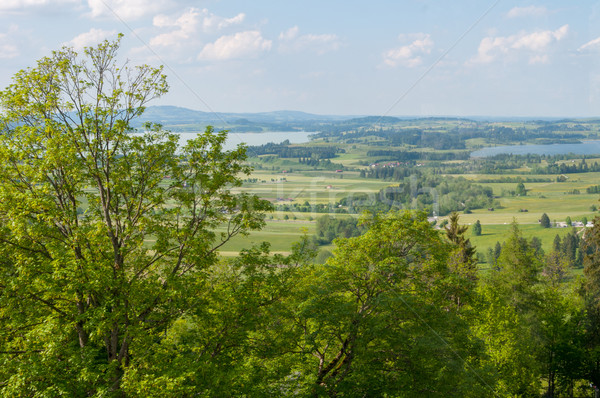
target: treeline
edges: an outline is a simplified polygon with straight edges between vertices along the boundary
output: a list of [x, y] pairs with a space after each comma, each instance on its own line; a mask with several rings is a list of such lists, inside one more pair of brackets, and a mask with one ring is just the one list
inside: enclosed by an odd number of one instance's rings
[[455, 178], [430, 174], [410, 174], [403, 178], [399, 185], [385, 188], [379, 191], [378, 195], [355, 194], [342, 199], [339, 203], [353, 213], [359, 213], [364, 210], [375, 211], [387, 211], [391, 209], [412, 209], [427, 210], [430, 215], [446, 215], [455, 211], [469, 211], [473, 209], [490, 208], [498, 207], [499, 203], [494, 199], [493, 192], [491, 188], [476, 184], [462, 177]]
[[366, 178], [385, 179], [394, 181], [398, 181], [403, 179], [412, 175], [416, 175], [418, 176], [422, 174], [420, 170], [409, 166], [414, 166], [414, 164], [409, 165], [399, 165], [392, 167], [383, 166], [371, 167], [367, 169], [363, 169], [360, 171], [360, 175], [362, 178]]
[[589, 194], [596, 194], [600, 193], [600, 185], [597, 185], [589, 187], [586, 188], [586, 192]]
[[356, 131], [347, 132], [340, 136], [347, 143], [352, 143], [359, 142], [361, 138], [372, 136], [383, 138], [385, 140], [381, 142], [372, 143], [372, 145], [387, 145], [396, 146], [409, 145], [424, 148], [432, 148], [438, 150], [465, 149], [466, 147], [464, 140], [460, 135], [456, 135], [445, 132], [438, 132], [419, 129], [398, 129], [392, 128], [384, 129], [360, 129]]
[[553, 182], [553, 180], [549, 178], [537, 178], [525, 177], [527, 178], [519, 177], [501, 177], [497, 178], [489, 179], [491, 178], [481, 179], [476, 180], [479, 183], [534, 183]]
[[[592, 247], [584, 245], [584, 239], [575, 228], [573, 229], [562, 238], [556, 233], [552, 246], [552, 250], [548, 255], [547, 259], [556, 262], [563, 262], [565, 273], [568, 269], [575, 268], [579, 268], [583, 267], [584, 256], [592, 254]], [[487, 250], [485, 257], [488, 264], [495, 266], [502, 250], [503, 244], [497, 241], [494, 247]], [[523, 241], [522, 243], [532, 249], [536, 256], [543, 259], [546, 254], [542, 248], [542, 243], [539, 238], [533, 237], [529, 242]], [[565, 274], [561, 276], [565, 279], [568, 275]]]
[[[510, 144], [535, 140], [545, 143], [572, 143], [587, 138], [591, 127], [582, 125], [574, 127], [566, 123], [538, 122], [540, 125], [534, 128], [519, 127], [515, 128], [465, 120], [466, 125], [452, 128], [445, 131], [399, 126], [407, 121], [395, 118], [388, 119], [375, 117], [369, 117], [339, 122], [329, 125], [322, 125], [317, 137], [342, 139], [347, 143], [359, 142], [363, 138], [371, 136], [383, 138], [383, 142], [373, 143], [377, 145], [409, 145], [424, 148], [433, 148], [438, 150], [457, 149], [466, 149], [465, 141], [474, 138], [483, 138], [492, 143], [499, 144]], [[419, 119], [418, 123], [424, 121]]]
[[386, 160], [404, 162], [414, 160], [446, 161], [451, 160], [466, 160], [470, 158], [470, 152], [466, 151], [456, 152], [423, 152], [399, 150], [370, 150], [366, 153], [368, 157], [380, 157]]
[[358, 226], [358, 220], [353, 217], [336, 218], [329, 216], [321, 216], [316, 219], [315, 243], [319, 245], [324, 245], [332, 243], [335, 238], [348, 238], [360, 236], [365, 229]]
[[344, 149], [336, 146], [314, 146], [309, 147], [303, 146], [289, 146], [289, 140], [287, 140], [280, 144], [269, 143], [259, 146], [254, 146], [248, 147], [248, 153], [254, 156], [265, 155], [276, 155], [282, 158], [303, 158], [326, 159], [334, 158], [337, 154], [346, 152]]
[[[531, 174], [559, 174], [582, 173], [596, 171], [600, 171], [600, 166], [597, 161], [589, 165], [584, 156], [582, 162], [572, 163], [566, 163], [565, 160], [581, 159], [581, 155], [570, 154], [556, 155], [538, 155], [534, 154], [520, 155], [500, 154], [492, 157], [482, 158], [477, 158], [470, 162], [464, 164], [459, 167], [451, 166], [445, 167], [445, 172], [451, 174], [463, 174], [467, 172], [483, 174], [505, 174], [505, 173], [526, 175]], [[547, 164], [543, 166], [541, 164], [544, 160]], [[525, 167], [530, 170], [521, 170]]]
[[564, 174], [577, 173], [596, 172], [600, 171], [600, 165], [597, 161], [589, 165], [587, 163], [584, 158], [580, 163], [576, 164], [575, 163], [571, 164], [566, 163], [556, 164], [550, 164], [544, 167], [537, 167], [533, 168], [532, 173], [539, 174]]
[[330, 204], [332, 203], [322, 204], [324, 203], [311, 204], [307, 200], [303, 204], [298, 203], [280, 204], [274, 207], [277, 211], [290, 212], [303, 212], [326, 213], [348, 213], [346, 210], [339, 207], [338, 208], [339, 204]]
[[[434, 173], [455, 174], [476, 173], [480, 174], [499, 175], [508, 173], [525, 175], [538, 174], [561, 174], [578, 173], [594, 171], [600, 171], [600, 165], [596, 162], [589, 165], [584, 158], [581, 162], [573, 163], [557, 163], [566, 160], [581, 158], [574, 154], [548, 156], [535, 154], [519, 155], [502, 154], [486, 158], [477, 158], [459, 165], [441, 163], [444, 161], [469, 159], [469, 152], [423, 152], [396, 150], [370, 150], [368, 156], [386, 156], [391, 161], [399, 162], [374, 165], [361, 171], [361, 176], [367, 178], [379, 178], [395, 180], [402, 178], [407, 174], [419, 173], [422, 168], [430, 169]], [[489, 178], [485, 181], [524, 182], [546, 182], [551, 180], [547, 178], [499, 177], [497, 178]], [[428, 161], [416, 168], [418, 161]], [[541, 166], [542, 161], [546, 161], [547, 165]], [[524, 166], [530, 170], [523, 170]]]
[[315, 168], [319, 167], [327, 169], [336, 169], [338, 168], [343, 169], [343, 165], [339, 164], [332, 163], [330, 159], [323, 159], [308, 157], [300, 157], [297, 161], [301, 164], [310, 166]]
[[572, 132], [559, 133], [559, 131], [574, 131], [572, 128], [564, 124], [549, 124], [533, 129], [522, 128], [498, 127], [495, 126], [488, 129], [488, 136], [491, 141], [500, 144], [515, 142], [520, 142], [529, 141], [533, 139], [547, 139], [546, 143], [555, 142], [563, 142], [567, 140], [571, 142], [575, 142], [580, 139], [585, 139], [586, 135], [580, 133]]
[[[600, 380], [597, 368], [600, 344], [595, 335], [600, 329], [597, 303], [600, 296], [598, 237], [592, 233], [585, 244], [592, 249], [583, 261], [585, 265], [583, 283], [571, 281], [571, 266], [561, 253], [542, 253], [537, 242], [525, 240], [516, 223], [500, 248], [492, 270], [484, 274], [478, 273], [472, 245], [466, 237], [466, 228], [452, 221], [441, 234], [432, 228], [423, 214], [406, 213], [380, 215], [362, 220], [368, 228], [359, 236], [338, 239], [333, 255], [324, 265], [311, 263], [311, 244], [305, 240], [296, 245], [294, 254], [288, 258], [267, 256], [266, 251], [254, 249], [231, 261], [230, 266], [212, 270], [210, 288], [203, 298], [203, 306], [173, 326], [159, 346], [136, 364], [136, 374], [127, 375], [126, 393], [135, 392], [134, 387], [159, 389], [167, 382], [171, 393], [182, 395], [274, 396], [380, 396], [399, 397], [442, 396], [479, 397], [487, 396], [558, 397], [590, 397]], [[323, 219], [323, 236], [336, 229], [343, 231], [348, 224]]]

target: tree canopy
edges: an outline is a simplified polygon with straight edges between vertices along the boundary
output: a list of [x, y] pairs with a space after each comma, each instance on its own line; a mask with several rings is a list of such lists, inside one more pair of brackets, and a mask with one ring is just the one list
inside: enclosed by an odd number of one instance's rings
[[204, 270], [216, 261], [216, 250], [235, 235], [263, 226], [263, 212], [271, 205], [253, 196], [231, 194], [230, 188], [241, 184], [238, 175], [249, 172], [243, 147], [230, 151], [224, 151], [225, 132], [215, 133], [211, 128], [180, 148], [177, 135], [162, 130], [160, 125], [146, 125], [144, 133], [135, 134], [129, 123], [143, 114], [145, 103], [166, 93], [168, 85], [160, 67], [119, 65], [117, 58], [119, 40], [86, 49], [82, 56], [67, 47], [39, 61], [36, 67], [16, 73], [12, 84], [0, 93], [2, 109], [0, 148], [0, 245], [2, 261], [0, 265], [0, 362], [0, 386], [5, 396], [106, 395], [120, 391], [124, 370], [140, 358], [175, 319], [201, 303], [193, 292]]
[[[595, 218], [594, 227], [555, 236], [552, 253], [545, 255], [540, 238], [526, 239], [515, 221], [504, 243], [489, 248], [487, 270], [480, 272], [475, 250], [455, 212], [436, 230], [423, 211], [366, 212], [361, 219], [321, 217], [316, 222], [317, 240], [303, 236], [289, 255], [271, 254], [268, 242], [247, 248], [231, 259], [219, 256], [219, 249], [234, 237], [261, 228], [270, 203], [255, 196], [235, 193], [249, 171], [244, 146], [225, 151], [226, 132], [209, 128], [181, 147], [177, 136], [154, 124], [145, 124], [142, 132], [132, 129], [132, 120], [142, 117], [146, 103], [167, 93], [168, 86], [160, 68], [118, 64], [119, 39], [86, 49], [82, 55], [66, 47], [16, 75], [0, 96], [0, 395], [29, 397], [300, 396], [472, 397], [491, 396], [587, 396], [590, 382], [600, 384], [600, 219]], [[316, 243], [333, 243], [332, 253], [323, 249], [316, 262]], [[571, 277], [569, 268], [584, 265], [582, 279]], [[482, 233], [479, 220], [473, 226], [474, 237]], [[550, 219], [543, 213], [541, 226], [550, 227]]]

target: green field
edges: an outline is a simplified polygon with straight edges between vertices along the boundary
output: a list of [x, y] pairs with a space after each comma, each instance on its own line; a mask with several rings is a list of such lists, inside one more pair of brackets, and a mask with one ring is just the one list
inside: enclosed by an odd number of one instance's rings
[[[495, 203], [492, 208], [477, 208], [461, 215], [460, 222], [470, 225], [479, 220], [483, 227], [483, 236], [471, 238], [482, 254], [498, 241], [503, 242], [513, 220], [520, 224], [524, 236], [541, 238], [545, 250], [549, 248], [556, 234], [565, 234], [570, 228], [543, 229], [539, 224], [540, 216], [545, 212], [552, 222], [563, 222], [569, 217], [572, 221], [593, 220], [597, 213], [599, 194], [587, 194], [586, 189], [600, 184], [600, 170], [584, 172], [544, 173], [544, 167], [583, 167], [583, 157], [571, 156], [560, 158], [543, 157], [532, 160], [493, 160], [503, 167], [514, 161], [513, 166], [481, 172], [476, 166], [480, 159], [442, 158], [454, 153], [489, 146], [540, 142], [552, 140], [552, 134], [560, 133], [559, 140], [572, 134], [597, 139], [600, 134], [600, 124], [593, 121], [557, 122], [555, 132], [544, 135], [540, 127], [548, 127], [542, 122], [475, 122], [466, 120], [438, 119], [433, 118], [420, 120], [396, 120], [392, 125], [348, 124], [348, 130], [315, 139], [309, 143], [287, 145], [285, 149], [301, 151], [294, 157], [284, 157], [272, 152], [254, 156], [247, 161], [255, 168], [251, 176], [246, 176], [243, 186], [233, 191], [255, 194], [271, 202], [277, 210], [267, 216], [267, 224], [264, 230], [255, 232], [247, 237], [237, 237], [223, 248], [222, 254], [231, 255], [243, 248], [262, 241], [270, 242], [272, 251], [287, 253], [303, 233], [314, 234], [316, 227], [316, 219], [326, 213], [336, 217], [357, 217], [357, 215], [338, 214], [348, 209], [338, 203], [341, 199], [366, 194], [368, 199], [377, 198], [383, 188], [400, 184], [390, 179], [365, 178], [364, 174], [381, 167], [387, 167], [395, 153], [405, 153], [442, 156], [441, 160], [414, 161], [409, 172], [418, 173], [422, 171], [442, 178], [455, 179], [461, 177], [492, 190]], [[492, 132], [497, 128], [526, 132], [530, 139], [504, 142], [486, 135], [473, 138], [460, 136], [460, 128]], [[435, 149], [435, 142], [420, 140], [428, 134], [435, 134], [442, 139], [444, 135], [458, 137], [464, 144]], [[405, 129], [408, 135], [417, 132], [415, 144], [405, 141], [394, 141], [381, 133], [389, 130], [400, 136]], [[515, 181], [520, 178], [525, 181], [526, 195], [515, 195], [517, 182], [500, 182], [507, 179]], [[336, 148], [334, 157], [319, 158], [318, 149], [324, 150]], [[328, 204], [327, 213], [312, 211], [300, 211]], [[600, 162], [599, 157], [589, 157], [584, 160], [591, 171], [593, 162]], [[307, 157], [318, 162], [316, 166], [300, 160]], [[313, 148], [317, 156], [305, 155]], [[531, 174], [533, 170], [539, 170], [544, 174]], [[526, 182], [527, 179], [545, 182]], [[440, 224], [445, 217], [435, 220]]]
[[[565, 193], [577, 188], [584, 192], [586, 187], [597, 184], [600, 179], [600, 173], [579, 174], [568, 182], [536, 183], [526, 184], [528, 192], [527, 196], [498, 198], [501, 206], [491, 211], [484, 209], [473, 210], [471, 214], [461, 214], [461, 223], [471, 224], [479, 219], [483, 227], [483, 236], [471, 238], [482, 254], [497, 241], [503, 242], [513, 220], [520, 224], [525, 237], [530, 238], [536, 236], [542, 240], [545, 249], [549, 248], [556, 234], [564, 234], [570, 229], [566, 228], [542, 229], [537, 222], [543, 213], [547, 213], [552, 221], [563, 222], [568, 215], [574, 222], [584, 217], [591, 221], [596, 214], [589, 209], [591, 205], [598, 203], [598, 194], [586, 194], [572, 195]], [[333, 203], [348, 195], [355, 193], [365, 193], [376, 195], [381, 188], [394, 184], [390, 182], [360, 178], [357, 173], [344, 172], [343, 177], [337, 172], [308, 172], [276, 173], [259, 170], [253, 173], [252, 177], [266, 182], [246, 183], [238, 190], [256, 194], [277, 204], [294, 203]], [[254, 232], [249, 237], [237, 237], [224, 247], [222, 255], [232, 255], [242, 249], [263, 241], [269, 241], [274, 252], [288, 253], [293, 243], [299, 240], [303, 233], [313, 234], [315, 230], [315, 219], [324, 213], [275, 211], [267, 215], [267, 226], [261, 231]], [[485, 183], [481, 185], [492, 187], [495, 194], [500, 194], [504, 190], [514, 189], [515, 184], [507, 183]], [[485, 175], [468, 176], [476, 180], [490, 177]], [[352, 215], [336, 214], [330, 216], [347, 217]], [[442, 221], [445, 217], [439, 217], [438, 223]], [[525, 208], [528, 212], [520, 212]]]

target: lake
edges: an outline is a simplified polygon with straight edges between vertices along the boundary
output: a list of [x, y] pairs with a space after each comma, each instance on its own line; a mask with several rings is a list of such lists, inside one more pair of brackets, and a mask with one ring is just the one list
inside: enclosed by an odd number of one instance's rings
[[[309, 142], [311, 135], [316, 134], [315, 132], [308, 132], [303, 131], [299, 132], [273, 132], [251, 133], [236, 133], [232, 132], [228, 133], [227, 141], [224, 146], [224, 149], [229, 150], [235, 149], [237, 145], [243, 142], [249, 146], [256, 146], [271, 143], [280, 143], [286, 140], [293, 144]], [[184, 145], [188, 140], [196, 137], [197, 133], [182, 132], [184, 133], [177, 133], [181, 136], [180, 145]]]
[[600, 140], [587, 140], [580, 143], [564, 144], [552, 144], [544, 145], [538, 144], [516, 145], [500, 146], [483, 148], [479, 150], [475, 151], [470, 154], [471, 157], [489, 157], [501, 154], [505, 154], [524, 155], [528, 154], [547, 155], [555, 155], [572, 153], [582, 155], [587, 155], [600, 154]]

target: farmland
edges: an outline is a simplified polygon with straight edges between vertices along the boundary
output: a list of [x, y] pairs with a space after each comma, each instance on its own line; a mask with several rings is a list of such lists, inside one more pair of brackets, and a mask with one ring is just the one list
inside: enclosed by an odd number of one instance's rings
[[[273, 251], [287, 253], [303, 234], [314, 235], [316, 218], [327, 214], [333, 217], [357, 217], [365, 209], [349, 207], [344, 199], [361, 197], [363, 202], [381, 202], [383, 188], [393, 189], [404, 183], [414, 197], [413, 202], [388, 203], [390, 208], [424, 209], [439, 226], [447, 218], [447, 214], [435, 214], [435, 197], [441, 188], [421, 186], [421, 179], [434, 175], [441, 181], [465, 181], [491, 191], [493, 208], [458, 208], [461, 223], [472, 224], [478, 219], [483, 227], [483, 235], [470, 238], [481, 255], [498, 241], [502, 242], [512, 222], [516, 221], [521, 227], [525, 237], [537, 237], [542, 240], [544, 249], [549, 249], [556, 234], [565, 235], [570, 228], [541, 228], [538, 221], [545, 212], [552, 222], [564, 222], [569, 216], [572, 221], [593, 220], [599, 195], [585, 190], [600, 183], [600, 172], [592, 166], [600, 160], [597, 156], [566, 155], [554, 157], [544, 155], [457, 159], [457, 148], [467, 152], [481, 147], [505, 144], [539, 143], [543, 140], [559, 143], [568, 141], [570, 133], [580, 139], [596, 138], [598, 124], [557, 123], [550, 134], [540, 138], [540, 126], [530, 123], [475, 123], [467, 125], [469, 134], [461, 132], [456, 121], [419, 120], [408, 122], [398, 122], [382, 131], [396, 131], [371, 135], [367, 131], [376, 129], [371, 123], [351, 124], [347, 131], [321, 134], [309, 143], [280, 145], [269, 148], [248, 148], [249, 162], [255, 169], [238, 191], [253, 193], [272, 202], [275, 210], [267, 216], [267, 224], [264, 229], [249, 236], [236, 238], [223, 249], [222, 255], [232, 255], [241, 249], [268, 240]], [[427, 134], [449, 135], [444, 149], [428, 148]], [[322, 152], [324, 148], [335, 148], [336, 154], [326, 159], [319, 159], [316, 149]], [[410, 139], [417, 144], [407, 144], [396, 138], [408, 132], [419, 137]], [[399, 163], [393, 157], [410, 153], [414, 160]], [[285, 147], [288, 154], [291, 149], [300, 157], [282, 157], [277, 154]], [[523, 181], [525, 194], [516, 194], [517, 181]], [[420, 201], [421, 194], [430, 195], [430, 201]], [[576, 172], [550, 173], [558, 169]], [[399, 170], [408, 177], [397, 177]], [[272, 153], [252, 155], [259, 151]], [[580, 129], [573, 134], [574, 124]], [[375, 171], [383, 173], [377, 178]]]

